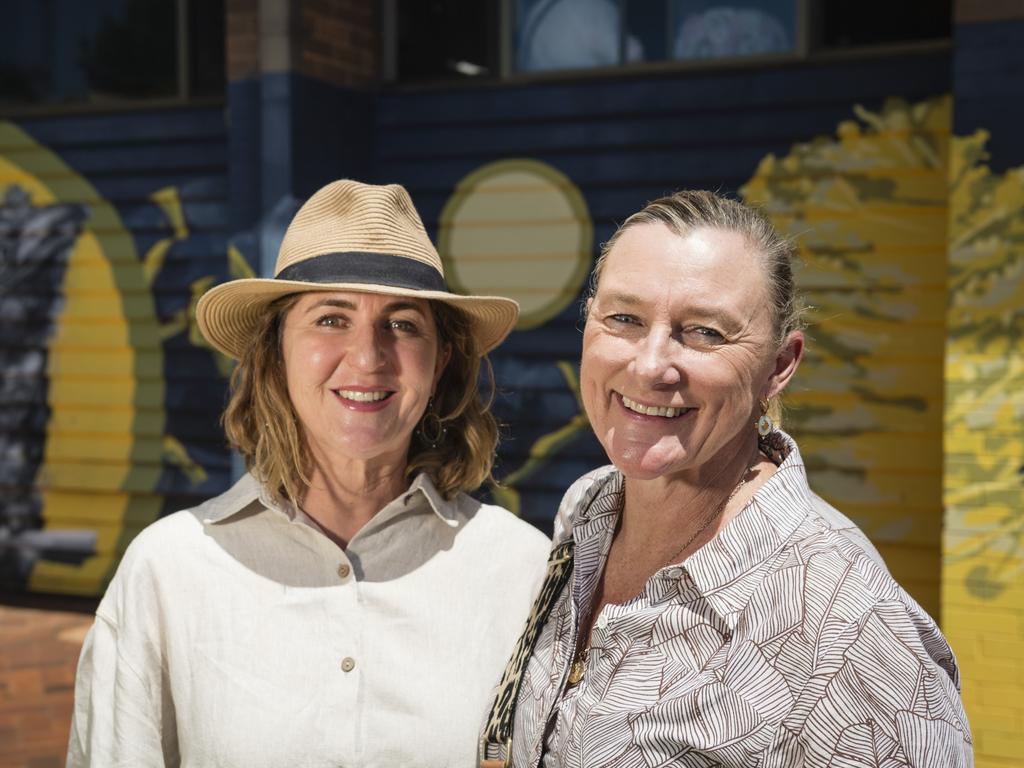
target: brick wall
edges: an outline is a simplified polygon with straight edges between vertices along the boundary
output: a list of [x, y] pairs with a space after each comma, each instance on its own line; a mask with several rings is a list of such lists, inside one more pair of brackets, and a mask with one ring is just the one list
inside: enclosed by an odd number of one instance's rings
[[259, 74], [262, 70], [293, 71], [333, 85], [345, 87], [364, 87], [375, 83], [378, 75], [378, 3], [374, 0], [302, 0], [294, 3], [283, 0], [226, 0], [226, 64], [229, 81], [239, 81]]
[[259, 47], [258, 0], [226, 0], [225, 6], [226, 20], [226, 67], [229, 81], [235, 81], [256, 75], [259, 69]]
[[295, 65], [300, 73], [335, 85], [349, 87], [363, 87], [375, 83], [378, 71], [378, 44], [377, 3], [373, 0], [303, 0], [297, 19]]

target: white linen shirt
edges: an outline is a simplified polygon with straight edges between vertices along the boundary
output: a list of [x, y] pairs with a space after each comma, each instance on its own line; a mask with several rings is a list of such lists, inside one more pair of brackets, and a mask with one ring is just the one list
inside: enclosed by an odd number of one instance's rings
[[477, 735], [492, 693], [542, 580], [550, 542], [542, 534], [499, 507], [484, 505], [462, 494], [446, 502], [424, 473], [403, 494], [384, 508], [341, 550], [300, 512], [273, 504], [250, 474], [226, 493], [195, 508], [164, 517], [140, 533], [129, 547], [99, 607], [80, 657], [67, 766], [405, 766], [473, 766]]

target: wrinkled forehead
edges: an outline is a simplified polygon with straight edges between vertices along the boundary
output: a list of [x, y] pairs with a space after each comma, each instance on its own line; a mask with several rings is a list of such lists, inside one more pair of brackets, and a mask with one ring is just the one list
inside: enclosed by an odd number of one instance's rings
[[727, 287], [737, 283], [763, 284], [767, 278], [767, 268], [764, 257], [743, 233], [721, 228], [695, 227], [678, 234], [662, 223], [645, 223], [631, 226], [620, 234], [603, 258], [598, 286], [608, 277], [628, 280], [634, 273], [656, 274], [665, 285], [681, 282], [703, 280], [718, 282]]

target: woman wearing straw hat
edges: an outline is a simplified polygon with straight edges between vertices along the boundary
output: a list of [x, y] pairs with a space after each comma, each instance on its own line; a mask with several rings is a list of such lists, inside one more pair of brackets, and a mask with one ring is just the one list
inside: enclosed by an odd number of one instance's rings
[[482, 713], [543, 576], [548, 543], [542, 535], [500, 508], [480, 504], [464, 494], [489, 476], [497, 430], [475, 386], [482, 356], [502, 341], [515, 323], [518, 307], [509, 299], [455, 295], [447, 291], [440, 261], [404, 188], [338, 181], [318, 191], [298, 212], [282, 241], [275, 278], [236, 280], [210, 290], [196, 308], [199, 327], [212, 345], [239, 361], [223, 425], [250, 470], [230, 491], [202, 505], [161, 519], [134, 539], [97, 611], [79, 666], [68, 765], [326, 766], [345, 765], [470, 765]]

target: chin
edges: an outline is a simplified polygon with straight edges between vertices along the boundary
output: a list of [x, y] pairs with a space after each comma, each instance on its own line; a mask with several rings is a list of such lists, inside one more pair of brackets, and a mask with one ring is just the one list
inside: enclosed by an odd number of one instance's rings
[[678, 471], [681, 467], [681, 457], [677, 454], [670, 456], [664, 455], [664, 451], [659, 451], [657, 446], [629, 446], [623, 449], [608, 452], [611, 461], [625, 477], [637, 480], [653, 480]]

